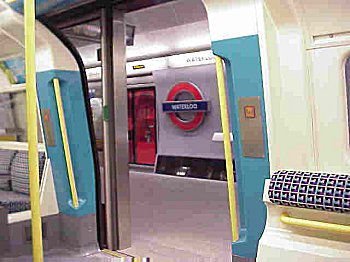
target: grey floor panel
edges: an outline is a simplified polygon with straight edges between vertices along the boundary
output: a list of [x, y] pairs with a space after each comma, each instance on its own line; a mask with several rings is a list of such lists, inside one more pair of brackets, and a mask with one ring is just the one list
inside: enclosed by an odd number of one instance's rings
[[132, 247], [122, 251], [135, 256], [150, 257], [154, 262], [181, 261], [213, 261], [227, 262], [231, 261], [231, 234], [228, 204], [227, 184], [225, 182], [201, 180], [160, 175], [131, 172], [130, 178], [131, 188], [132, 241]]
[[[70, 251], [66, 250], [60, 250], [58, 251], [51, 251], [52, 254], [45, 254], [44, 261], [53, 262], [57, 262], [61, 261], [66, 262], [72, 261], [73, 262], [85, 261], [90, 262], [119, 262], [117, 261], [130, 262], [127, 260], [123, 260], [120, 258], [115, 257], [101, 252], [95, 252], [88, 255], [76, 253], [71, 253]], [[22, 257], [10, 258], [4, 258], [0, 259], [1, 262], [32, 262], [33, 260], [31, 256], [20, 256]]]

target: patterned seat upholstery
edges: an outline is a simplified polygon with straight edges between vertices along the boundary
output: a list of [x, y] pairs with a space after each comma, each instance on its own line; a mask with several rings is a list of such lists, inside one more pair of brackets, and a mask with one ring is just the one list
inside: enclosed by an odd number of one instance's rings
[[10, 171], [11, 163], [15, 155], [16, 151], [8, 150], [0, 150], [0, 190], [4, 190], [9, 191], [11, 190], [11, 180]]
[[[29, 192], [29, 176], [28, 155], [28, 151], [18, 151], [12, 158], [8, 175], [11, 181], [11, 187], [12, 191], [6, 191], [0, 189], [0, 205], [7, 207], [10, 213], [25, 211], [30, 209]], [[40, 182], [43, 173], [43, 169], [45, 161], [45, 156], [43, 153], [39, 153], [39, 170]], [[10, 151], [6, 150], [8, 155]]]
[[[11, 174], [12, 190], [15, 192], [29, 195], [29, 173], [28, 156], [28, 152], [26, 151], [19, 151], [15, 156], [12, 162], [11, 167]], [[45, 163], [44, 155], [43, 153], [39, 153], [39, 171], [40, 179], [41, 181], [41, 176], [43, 172], [44, 163]]]
[[0, 190], [0, 205], [8, 208], [9, 213], [13, 213], [18, 212], [25, 211], [30, 209], [30, 205], [29, 196], [24, 194], [20, 194], [12, 191], [6, 191]]
[[322, 210], [343, 213], [350, 213], [350, 175], [340, 174], [317, 173], [300, 171], [291, 171], [281, 170], [273, 174], [270, 182], [268, 195], [271, 202], [275, 204], [296, 207]]

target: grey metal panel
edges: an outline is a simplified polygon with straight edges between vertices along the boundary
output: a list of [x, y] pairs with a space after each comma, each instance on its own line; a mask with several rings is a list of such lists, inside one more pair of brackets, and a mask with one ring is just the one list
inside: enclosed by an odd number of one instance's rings
[[[220, 112], [215, 65], [210, 64], [199, 66], [162, 70], [154, 72], [154, 76], [156, 87], [158, 123], [158, 146], [157, 151], [159, 155], [180, 156], [200, 157], [222, 159], [224, 158], [223, 143], [219, 143], [212, 141], [213, 132], [222, 132], [220, 117]], [[167, 115], [162, 112], [162, 102], [164, 102], [171, 87], [179, 81], [188, 81], [193, 83], [201, 89], [205, 99], [210, 100], [211, 105], [211, 110], [207, 114], [201, 126], [196, 130], [192, 132], [185, 132], [174, 126]]]
[[233, 255], [232, 258], [232, 262], [254, 262], [257, 260], [254, 258], [246, 258]]
[[[29, 237], [25, 233], [28, 232], [31, 234], [31, 220], [9, 224], [7, 226], [9, 234], [9, 252], [5, 254], [0, 254], [4, 257], [17, 257], [23, 255], [31, 254], [32, 249], [32, 245], [31, 240], [26, 239]], [[51, 249], [56, 248], [61, 244], [60, 237], [60, 231], [64, 231], [66, 229], [60, 228], [59, 215], [54, 215], [42, 218], [43, 228], [46, 231], [43, 231], [43, 247], [45, 251]]]
[[118, 230], [117, 239], [114, 239], [113, 246], [119, 249], [124, 249], [131, 246], [131, 226], [130, 203], [130, 188], [128, 164], [129, 158], [128, 145], [128, 111], [127, 100], [126, 66], [125, 24], [123, 11], [114, 10], [113, 23], [113, 67], [114, 89], [115, 113], [115, 142], [116, 157], [114, 161], [117, 163], [116, 170], [116, 178], [115, 191], [110, 192], [116, 194], [117, 206], [117, 216], [113, 219], [116, 219], [118, 226]]
[[129, 85], [126, 87], [129, 89], [135, 89], [146, 88], [155, 86], [155, 84], [153, 83], [149, 83], [145, 84], [141, 84]]
[[96, 219], [96, 214], [91, 214], [86, 216], [78, 217], [74, 217], [62, 214], [60, 214], [60, 234], [61, 246], [66, 248], [70, 250], [97, 250], [98, 248], [97, 240]]
[[262, 124], [261, 109], [260, 97], [241, 97], [238, 99], [239, 105], [239, 116], [240, 124], [241, 140], [243, 152], [243, 156], [248, 157], [263, 158], [265, 154], [264, 151], [264, 145]]
[[[104, 139], [104, 177], [100, 177], [105, 180], [105, 187], [105, 191], [101, 190], [101, 192], [105, 192], [105, 197], [101, 195], [101, 199], [106, 199], [106, 223], [107, 245], [108, 248], [112, 248], [115, 241], [114, 239], [117, 235], [117, 227], [116, 222], [113, 218], [117, 216], [116, 212], [115, 185], [116, 168], [115, 157], [115, 142], [114, 105], [113, 71], [111, 70], [113, 67], [113, 11], [109, 8], [103, 8], [101, 18], [102, 33], [101, 38], [102, 64], [102, 80], [103, 106], [108, 112], [109, 117], [103, 121]], [[99, 229], [104, 230], [101, 224]]]
[[6, 208], [0, 206], [0, 254], [2, 254], [8, 251], [9, 245], [8, 247], [9, 237], [9, 230], [7, 225], [8, 219], [8, 213]]
[[137, 77], [127, 78], [127, 84], [130, 85], [136, 84], [153, 83], [154, 81], [153, 76], [151, 75], [147, 76]]
[[116, 250], [126, 248], [131, 245], [130, 197], [129, 186], [128, 159], [128, 133], [127, 104], [126, 63], [125, 28], [124, 15], [123, 11], [106, 8], [102, 11], [102, 53], [103, 71], [102, 69], [104, 107], [108, 109], [108, 117], [104, 119], [104, 137], [105, 159], [106, 210], [107, 238], [107, 245], [109, 249]]

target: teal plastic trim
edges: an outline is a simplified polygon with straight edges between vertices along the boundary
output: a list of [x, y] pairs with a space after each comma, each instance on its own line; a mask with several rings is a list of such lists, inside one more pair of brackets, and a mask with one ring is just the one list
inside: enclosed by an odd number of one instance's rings
[[[232, 244], [232, 250], [234, 255], [242, 257], [253, 258], [257, 255], [258, 242], [264, 230], [266, 219], [266, 208], [262, 200], [265, 179], [269, 177], [269, 167], [268, 146], [266, 126], [265, 104], [263, 90], [262, 74], [258, 36], [254, 35], [238, 38], [221, 40], [212, 43], [213, 52], [225, 60], [227, 85], [229, 98], [230, 117], [234, 136], [233, 144], [235, 155], [236, 178], [238, 185], [238, 196], [240, 223], [240, 236], [238, 241]], [[263, 134], [265, 146], [265, 158], [257, 158], [243, 157], [242, 152], [241, 135], [239, 126], [238, 107], [238, 97], [260, 96], [261, 100], [261, 107], [263, 126]]]
[[[46, 146], [47, 154], [51, 161], [55, 187], [58, 203], [60, 213], [72, 216], [81, 216], [96, 213], [95, 180], [94, 163], [88, 125], [87, 115], [85, 106], [80, 73], [76, 71], [53, 70], [44, 72], [37, 73], [37, 89], [40, 109], [50, 109], [52, 123], [55, 142], [55, 146]], [[79, 207], [74, 210], [72, 203], [70, 189], [61, 133], [53, 84], [53, 78], [58, 78], [60, 82], [62, 100], [72, 161], [79, 201]]]

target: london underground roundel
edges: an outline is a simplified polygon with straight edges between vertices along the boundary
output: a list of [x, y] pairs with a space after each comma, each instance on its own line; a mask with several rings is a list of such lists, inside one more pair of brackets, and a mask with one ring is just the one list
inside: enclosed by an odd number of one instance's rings
[[209, 111], [209, 102], [205, 100], [201, 92], [198, 87], [191, 83], [187, 82], [180, 82], [173, 86], [169, 92], [167, 96], [166, 101], [162, 104], [163, 108], [163, 112], [167, 113], [170, 119], [174, 125], [181, 129], [185, 131], [191, 131], [196, 129], [200, 126], [203, 121], [205, 117], [205, 112]]

